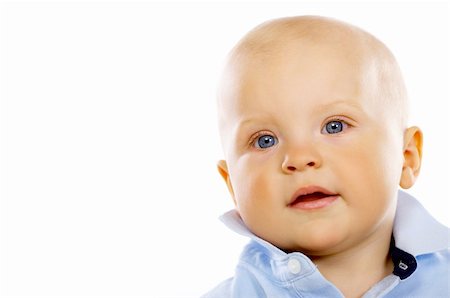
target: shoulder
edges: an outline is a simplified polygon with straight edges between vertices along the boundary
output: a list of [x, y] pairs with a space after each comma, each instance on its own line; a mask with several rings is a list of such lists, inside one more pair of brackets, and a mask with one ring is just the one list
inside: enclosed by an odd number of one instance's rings
[[202, 296], [200, 297], [203, 298], [214, 298], [231, 297], [232, 293], [231, 288], [232, 288], [233, 278], [229, 278], [221, 283], [211, 290]]
[[447, 275], [449, 274], [450, 262], [450, 248], [448, 248], [443, 250], [427, 254], [421, 255], [416, 257], [418, 262], [418, 271], [423, 270], [428, 272], [434, 276], [436, 276], [441, 273]]
[[[270, 291], [274, 286], [270, 278], [258, 265], [262, 267], [262, 263], [257, 256], [262, 253], [258, 243], [251, 241], [244, 249], [241, 255], [238, 263], [235, 269], [234, 276], [222, 282], [205, 294], [202, 298], [229, 298], [234, 297], [238, 298], [245, 297], [267, 297], [267, 291]], [[248, 258], [254, 258], [251, 260]]]

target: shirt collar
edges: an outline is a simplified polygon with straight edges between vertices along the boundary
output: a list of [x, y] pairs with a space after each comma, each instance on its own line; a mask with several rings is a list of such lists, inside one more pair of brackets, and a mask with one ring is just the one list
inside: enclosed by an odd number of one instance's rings
[[434, 252], [450, 248], [450, 230], [435, 219], [425, 209], [418, 200], [403, 191], [399, 191], [396, 214], [394, 222], [393, 234], [396, 246], [397, 247], [415, 256]]
[[255, 241], [265, 247], [270, 251], [276, 255], [284, 252], [275, 246], [252, 233], [247, 227], [240, 216], [238, 212], [234, 209], [232, 209], [224, 214], [219, 218], [228, 228], [239, 234], [247, 237]]
[[[450, 247], [450, 230], [445, 226], [434, 219], [414, 197], [404, 192], [399, 190], [396, 214], [394, 222], [393, 234], [395, 241], [395, 246], [415, 256], [423, 254], [436, 252]], [[245, 225], [237, 211], [233, 209], [221, 216], [220, 219], [226, 226], [237, 233], [250, 238], [259, 243], [275, 254], [283, 253], [282, 251], [270, 243], [253, 234]]]

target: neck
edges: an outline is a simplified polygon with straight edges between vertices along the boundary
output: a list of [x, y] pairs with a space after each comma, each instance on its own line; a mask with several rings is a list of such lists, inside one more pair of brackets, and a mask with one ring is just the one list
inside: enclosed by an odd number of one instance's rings
[[376, 233], [358, 245], [338, 253], [325, 256], [312, 256], [311, 259], [317, 265], [319, 270], [323, 276], [341, 290], [345, 297], [360, 297], [366, 292], [375, 284], [393, 272], [393, 264], [389, 252], [392, 229], [391, 225], [384, 233]]

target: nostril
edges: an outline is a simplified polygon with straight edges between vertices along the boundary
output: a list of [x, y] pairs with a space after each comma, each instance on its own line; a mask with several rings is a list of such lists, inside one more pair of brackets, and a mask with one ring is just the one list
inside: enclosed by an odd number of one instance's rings
[[295, 171], [297, 169], [293, 166], [288, 166], [287, 169], [291, 171]]
[[307, 165], [311, 167], [314, 167], [315, 165], [315, 163], [313, 162], [309, 162]]

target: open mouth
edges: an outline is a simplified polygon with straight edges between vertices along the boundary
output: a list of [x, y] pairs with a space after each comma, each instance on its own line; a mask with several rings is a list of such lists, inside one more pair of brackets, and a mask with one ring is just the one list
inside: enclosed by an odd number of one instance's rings
[[305, 195], [302, 195], [296, 198], [294, 202], [290, 204], [295, 204], [301, 202], [308, 202], [323, 199], [331, 195], [329, 195], [319, 192], [315, 192], [313, 193]]
[[327, 206], [334, 202], [339, 196], [338, 194], [329, 191], [322, 188], [316, 187], [310, 187], [306, 188], [303, 188], [296, 192], [293, 197], [289, 206], [296, 209], [302, 209], [306, 210], [322, 208]]

